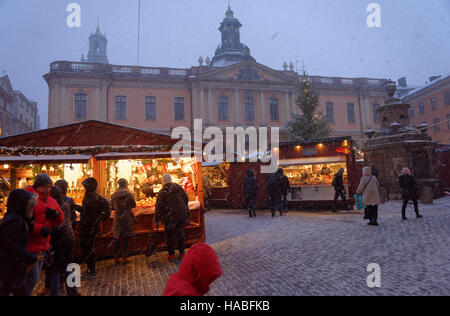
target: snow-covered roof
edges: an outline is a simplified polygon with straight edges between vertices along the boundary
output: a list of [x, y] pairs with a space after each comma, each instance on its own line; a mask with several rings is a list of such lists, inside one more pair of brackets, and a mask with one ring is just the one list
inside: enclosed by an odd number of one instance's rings
[[440, 77], [440, 78], [435, 80], [428, 83], [424, 86], [418, 88], [410, 92], [403, 96], [402, 95], [402, 99], [405, 99], [410, 97], [422, 91], [423, 90], [427, 89], [449, 78], [450, 78], [450, 73], [447, 74]]

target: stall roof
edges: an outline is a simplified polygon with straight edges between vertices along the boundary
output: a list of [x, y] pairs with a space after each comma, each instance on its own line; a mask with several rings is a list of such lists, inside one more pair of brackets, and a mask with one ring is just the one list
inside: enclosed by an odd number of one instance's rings
[[344, 156], [332, 156], [330, 157], [309, 157], [305, 158], [289, 159], [279, 160], [279, 166], [301, 165], [319, 164], [330, 163], [345, 163], [346, 161], [346, 157]]
[[89, 161], [90, 157], [89, 155], [30, 155], [22, 155], [17, 156], [0, 156], [0, 163], [45, 163], [57, 162], [60, 163], [68, 162], [75, 163], [85, 163]]

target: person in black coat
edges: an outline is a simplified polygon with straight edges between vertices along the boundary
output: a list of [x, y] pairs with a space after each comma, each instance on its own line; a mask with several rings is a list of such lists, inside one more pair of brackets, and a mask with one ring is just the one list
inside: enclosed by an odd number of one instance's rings
[[80, 239], [80, 245], [82, 258], [86, 261], [87, 269], [82, 275], [83, 279], [93, 279], [97, 277], [96, 268], [96, 257], [94, 245], [95, 240], [100, 228], [100, 223], [110, 217], [111, 209], [110, 205], [104, 205], [105, 202], [108, 203], [97, 191], [97, 186], [98, 184], [96, 179], [91, 177], [84, 180], [82, 184], [85, 188], [85, 196], [83, 200], [80, 218], [80, 227], [79, 231]]
[[250, 169], [248, 171], [247, 169], [247, 174], [245, 179], [244, 182], [243, 192], [246, 199], [246, 206], [249, 212], [249, 217], [256, 217], [256, 198], [258, 191], [256, 179], [255, 175], [254, 170]]
[[291, 191], [290, 187], [290, 183], [288, 178], [284, 173], [283, 169], [279, 168], [278, 171], [279, 175], [280, 174], [282, 181], [281, 194], [282, 198], [281, 202], [282, 206], [282, 211], [287, 213], [288, 209], [288, 203], [287, 196], [290, 191]]
[[272, 216], [273, 217], [275, 216], [275, 212], [277, 209], [282, 217], [281, 197], [282, 179], [280, 174], [277, 170], [277, 172], [270, 174], [269, 175], [267, 179], [267, 190], [269, 195], [270, 201], [270, 205]]
[[413, 202], [416, 215], [417, 218], [421, 218], [423, 217], [419, 212], [417, 198], [418, 200], [418, 194], [419, 190], [418, 185], [411, 173], [409, 169], [405, 167], [400, 175], [398, 179], [402, 194], [403, 203], [402, 208], [402, 219], [407, 221], [406, 214], [406, 208], [409, 201], [410, 200], [414, 201]]
[[335, 196], [334, 198], [332, 212], [336, 213], [337, 211], [337, 202], [340, 196], [343, 201], [345, 210], [347, 210], [348, 209], [345, 195], [346, 193], [344, 185], [343, 175], [345, 170], [342, 167], [335, 175], [332, 184], [335, 190]]
[[172, 182], [171, 176], [168, 174], [163, 175], [163, 188], [159, 191], [155, 208], [155, 223], [158, 227], [162, 220], [164, 226], [168, 251], [168, 261], [175, 261], [175, 239], [177, 239], [180, 258], [184, 257], [185, 249], [185, 228], [189, 220], [188, 196], [181, 186]]
[[29, 252], [26, 248], [29, 236], [33, 229], [33, 224], [32, 219], [34, 206], [37, 204], [38, 196], [30, 193], [25, 190], [13, 190], [9, 196], [7, 204], [7, 213], [0, 225], [0, 296], [7, 296], [11, 295], [18, 296], [25, 296], [25, 278], [27, 269], [35, 264], [39, 260], [37, 256]]

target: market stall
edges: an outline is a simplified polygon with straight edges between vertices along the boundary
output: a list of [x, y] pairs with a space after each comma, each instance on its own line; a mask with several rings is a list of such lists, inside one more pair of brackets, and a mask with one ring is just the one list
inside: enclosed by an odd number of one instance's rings
[[[168, 136], [102, 122], [91, 121], [82, 123], [67, 126], [24, 134], [20, 137], [15, 136], [0, 139], [0, 164], [4, 165], [4, 179], [11, 188], [25, 187], [33, 182], [33, 178], [40, 173], [48, 173], [54, 181], [64, 179], [69, 183], [68, 194], [80, 205], [84, 196], [82, 181], [92, 175], [99, 183], [98, 192], [109, 199], [118, 187], [117, 180], [124, 177], [129, 183], [129, 188], [135, 195], [137, 206], [133, 211], [136, 217], [135, 234], [130, 241], [130, 253], [140, 253], [145, 249], [149, 236], [155, 229], [154, 220], [156, 197], [162, 186], [162, 175], [169, 173], [173, 180], [184, 188], [189, 198], [189, 208], [191, 212], [191, 222], [186, 228], [186, 246], [205, 240], [203, 202], [202, 171], [201, 163], [192, 158], [172, 159], [170, 149], [175, 141]], [[112, 212], [111, 218], [102, 223], [99, 235], [96, 241], [96, 249], [99, 257], [111, 257], [113, 253], [112, 232], [114, 212]], [[158, 248], [165, 249], [164, 228], [162, 225], [158, 231]], [[68, 137], [72, 132], [82, 131], [79, 137], [84, 137], [83, 142], [76, 137]], [[43, 136], [47, 136], [44, 147], [42, 142]], [[27, 147], [20, 144], [28, 143]], [[50, 136], [55, 134], [55, 140]], [[61, 136], [65, 141], [61, 142]]]
[[202, 168], [203, 174], [209, 183], [210, 195], [211, 195], [209, 200], [211, 204], [211, 207], [229, 207], [229, 184], [228, 186], [229, 178], [230, 164], [226, 163], [207, 163], [202, 163]]
[[[293, 209], [327, 209], [331, 207], [335, 192], [332, 183], [333, 178], [339, 169], [344, 168], [344, 183], [347, 198], [351, 200], [356, 190], [360, 176], [355, 159], [354, 143], [350, 138], [343, 137], [304, 142], [289, 142], [281, 143], [279, 147], [274, 149], [279, 151], [279, 167], [283, 169], [291, 184], [291, 192], [288, 196], [289, 205]], [[268, 175], [260, 173], [261, 163], [251, 163], [245, 162], [231, 164], [230, 173], [230, 205], [235, 208], [243, 208], [245, 201], [242, 191], [246, 170], [253, 169], [256, 174], [258, 187], [257, 208], [269, 208], [268, 195], [266, 185]]]

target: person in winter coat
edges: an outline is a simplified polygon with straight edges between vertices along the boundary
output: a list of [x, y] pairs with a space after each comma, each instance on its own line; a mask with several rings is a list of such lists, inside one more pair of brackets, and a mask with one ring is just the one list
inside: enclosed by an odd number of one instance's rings
[[209, 290], [209, 286], [222, 275], [222, 269], [216, 253], [209, 245], [202, 243], [197, 243], [191, 246], [183, 260], [177, 273], [172, 274], [169, 278], [162, 296], [204, 296]]
[[81, 213], [82, 208], [83, 207], [75, 203], [73, 199], [67, 196], [67, 194], [68, 184], [66, 180], [62, 179], [55, 182], [54, 186], [55, 186], [59, 187], [62, 191], [64, 199], [64, 203], [68, 203], [70, 207], [70, 217], [72, 224], [73, 229], [75, 229], [77, 217], [76, 211], [77, 212]]
[[178, 248], [181, 259], [184, 255], [185, 251], [184, 243], [185, 239], [184, 233], [186, 225], [189, 219], [188, 197], [182, 187], [177, 184], [172, 182], [171, 176], [168, 174], [163, 175], [163, 187], [159, 193], [157, 198], [155, 214], [155, 222], [158, 227], [161, 221], [162, 221], [164, 225], [167, 245], [168, 249], [168, 261], [175, 261], [175, 253], [174, 249], [175, 239], [176, 238], [178, 242]]
[[[37, 193], [39, 197], [37, 203], [33, 210], [34, 222], [33, 230], [29, 238], [27, 248], [28, 251], [40, 257], [45, 258], [46, 253], [49, 249], [50, 243], [50, 235], [51, 229], [60, 226], [64, 221], [64, 215], [55, 199], [49, 196], [53, 184], [51, 178], [46, 174], [41, 174], [36, 176], [34, 185], [27, 188], [26, 190], [33, 194]], [[40, 260], [27, 274], [25, 291], [27, 296], [31, 296], [35, 286], [37, 284], [44, 260]]]
[[212, 186], [210, 181], [208, 177], [204, 175], [202, 178], [203, 182], [203, 189], [204, 195], [205, 209], [209, 211], [211, 210], [211, 200], [210, 202], [212, 195]]
[[96, 257], [94, 243], [100, 227], [100, 222], [109, 218], [111, 209], [107, 202], [97, 191], [97, 180], [91, 177], [84, 180], [82, 184], [85, 188], [85, 196], [83, 200], [81, 213], [80, 216], [80, 228], [79, 230], [81, 254], [87, 265], [87, 269], [82, 276], [85, 279], [93, 279], [97, 277], [96, 268]]
[[378, 206], [380, 203], [379, 188], [379, 184], [377, 178], [373, 176], [370, 167], [364, 167], [362, 171], [363, 175], [361, 179], [360, 183], [355, 193], [362, 195], [363, 203], [367, 208], [368, 217], [369, 221], [368, 225], [374, 226], [378, 226], [377, 218], [378, 220]]
[[17, 296], [21, 296], [25, 295], [25, 283], [26, 269], [38, 262], [36, 254], [30, 253], [26, 248], [30, 234], [33, 230], [33, 224], [32, 219], [33, 213], [33, 209], [37, 203], [38, 198], [37, 194], [32, 194], [24, 190], [14, 190], [10, 193], [7, 205], [7, 212], [3, 220], [0, 225], [0, 296], [7, 296], [12, 295]]
[[282, 179], [280, 174], [277, 170], [277, 172], [270, 174], [269, 175], [267, 179], [267, 191], [269, 195], [270, 203], [270, 207], [272, 215], [272, 217], [275, 217], [275, 212], [277, 209], [282, 217], [281, 197]]
[[332, 184], [335, 190], [335, 196], [334, 198], [332, 212], [336, 213], [337, 211], [337, 202], [340, 196], [343, 201], [344, 203], [344, 210], [348, 210], [346, 198], [345, 194], [346, 194], [344, 185], [343, 176], [343, 175], [345, 171], [342, 167], [335, 175]]
[[244, 182], [243, 192], [246, 199], [246, 206], [249, 212], [249, 217], [256, 217], [256, 199], [258, 191], [256, 179], [255, 175], [254, 170], [250, 169], [248, 171], [247, 169], [247, 174], [245, 179]]
[[282, 206], [282, 211], [287, 213], [288, 209], [288, 203], [287, 196], [290, 191], [291, 191], [290, 187], [290, 183], [288, 177], [284, 175], [284, 173], [283, 169], [279, 168], [278, 171], [279, 172], [282, 179], [281, 194], [282, 198], [281, 202]]
[[77, 289], [69, 287], [66, 282], [68, 275], [66, 270], [68, 265], [73, 262], [73, 256], [75, 245], [75, 238], [71, 218], [71, 212], [69, 203], [64, 203], [64, 195], [59, 186], [54, 186], [51, 191], [50, 196], [54, 198], [58, 203], [64, 214], [65, 219], [63, 224], [60, 226], [52, 229], [51, 238], [51, 243], [54, 254], [50, 265], [47, 270], [48, 284], [51, 292], [51, 296], [59, 296], [61, 285], [65, 285], [68, 296], [79, 296]]
[[[113, 226], [113, 233], [115, 252], [114, 263], [117, 265], [120, 261], [120, 255], [122, 254], [124, 265], [132, 261], [128, 256], [128, 243], [134, 232], [134, 225], [136, 221], [133, 214], [132, 209], [136, 207], [135, 199], [132, 193], [128, 189], [128, 182], [124, 179], [118, 180], [119, 188], [112, 196], [111, 203], [112, 201], [112, 208], [115, 212]], [[123, 247], [123, 252], [120, 254], [120, 242]]]
[[398, 178], [399, 183], [402, 193], [403, 204], [402, 207], [402, 219], [407, 221], [406, 214], [406, 209], [409, 199], [413, 201], [415, 213], [417, 218], [421, 218], [423, 217], [419, 212], [417, 198], [418, 200], [418, 194], [419, 190], [418, 185], [416, 181], [412, 175], [409, 169], [405, 167], [402, 171]]

